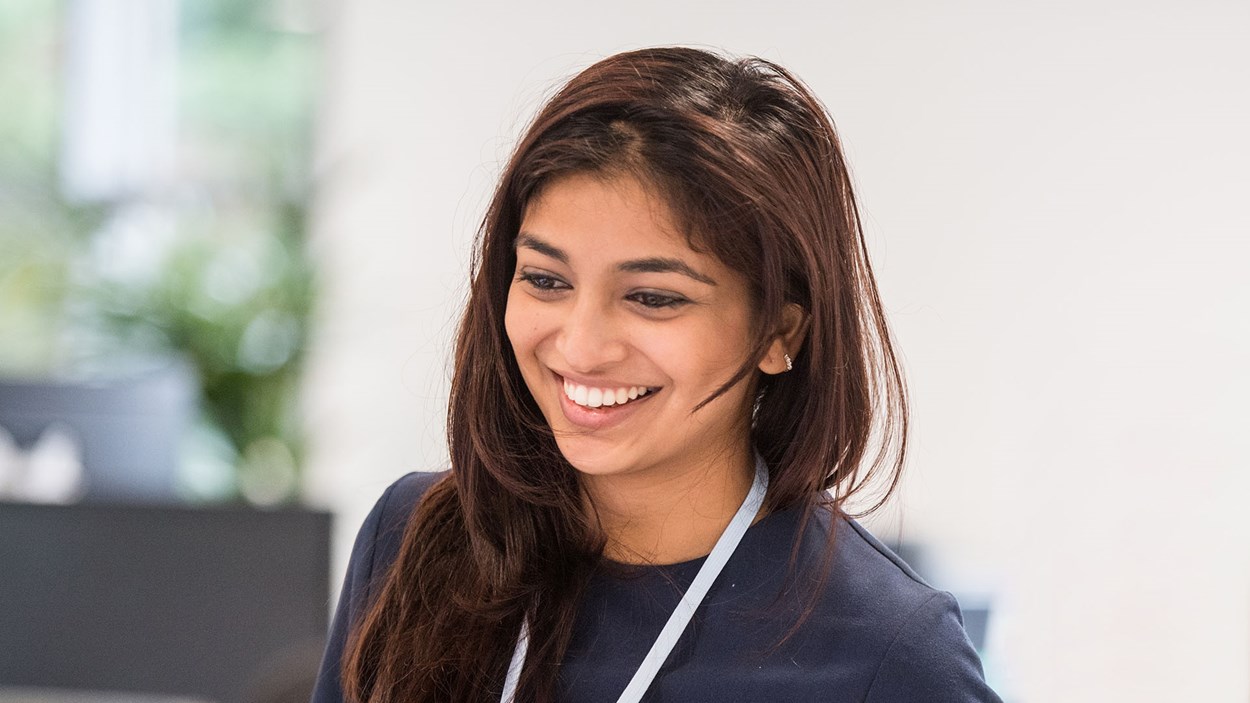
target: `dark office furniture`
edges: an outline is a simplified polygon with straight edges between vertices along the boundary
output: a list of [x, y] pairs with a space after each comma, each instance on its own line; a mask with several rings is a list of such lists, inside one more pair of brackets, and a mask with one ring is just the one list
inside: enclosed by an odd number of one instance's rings
[[64, 506], [0, 503], [0, 688], [42, 688], [96, 691], [130, 691], [193, 698], [220, 703], [247, 703], [258, 699], [260, 689], [273, 690], [275, 674], [298, 677], [314, 668], [327, 631], [330, 515], [301, 509], [258, 510], [244, 507], [203, 507], [92, 503]]

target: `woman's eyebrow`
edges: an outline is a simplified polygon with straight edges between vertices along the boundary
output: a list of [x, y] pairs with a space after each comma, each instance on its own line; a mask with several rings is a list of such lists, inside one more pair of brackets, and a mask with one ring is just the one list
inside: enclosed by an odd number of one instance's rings
[[[714, 286], [718, 285], [715, 280], [701, 273], [680, 259], [661, 257], [649, 257], [621, 262], [617, 267], [618, 271], [640, 273], [675, 273], [683, 275], [705, 284]], [[529, 233], [520, 233], [515, 241], [515, 249], [527, 248], [566, 264], [570, 262], [566, 252]]]
[[560, 261], [562, 263], [568, 264], [569, 258], [567, 254], [562, 250], [546, 242], [531, 234], [525, 233], [520, 233], [514, 243], [514, 249], [527, 248]]
[[623, 262], [617, 266], [618, 270], [628, 272], [655, 273], [676, 273], [681, 274], [708, 285], [717, 286], [716, 281], [697, 271], [680, 259], [657, 257], [652, 257]]

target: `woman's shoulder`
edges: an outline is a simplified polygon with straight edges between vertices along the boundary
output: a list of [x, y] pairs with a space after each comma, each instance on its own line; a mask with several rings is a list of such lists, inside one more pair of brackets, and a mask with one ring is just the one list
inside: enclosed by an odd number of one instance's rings
[[[799, 664], [810, 676], [803, 686], [848, 692], [848, 698], [875, 703], [921, 700], [934, 702], [999, 700], [985, 684], [981, 663], [965, 632], [958, 604], [952, 594], [931, 585], [862, 525], [825, 507], [816, 508], [806, 521], [800, 508], [785, 511], [758, 523], [759, 534], [746, 547], [742, 568], [751, 570], [757, 583], [769, 585], [757, 590], [756, 600], [766, 604], [779, 591], [792, 611], [806, 613], [801, 625], [786, 641], [784, 662]], [[819, 590], [813, 593], [802, 584], [815, 584]], [[798, 574], [790, 570], [791, 563], [800, 566]], [[800, 553], [793, 553], [796, 536]], [[783, 623], [787, 632], [792, 622]]]
[[405, 522], [427, 491], [437, 482], [450, 474], [449, 470], [430, 472], [411, 472], [400, 477], [389, 486], [378, 500], [374, 510], [379, 510], [379, 517], [382, 522], [389, 524], [397, 521]]
[[[864, 597], [864, 604], [873, 604], [892, 613], [920, 605], [941, 593], [927, 582], [907, 563], [856, 520], [845, 517], [837, 518], [838, 532], [835, 539], [836, 555], [831, 576], [838, 593]], [[828, 517], [827, 521], [831, 522], [836, 518]]]
[[[824, 603], [859, 622], [865, 615], [869, 621], [879, 623], [929, 600], [939, 593], [914, 571], [910, 566], [854, 519], [836, 513], [828, 506], [817, 506], [805, 517], [802, 507], [793, 507], [767, 517], [753, 528], [757, 534], [748, 533], [748, 541], [744, 542], [747, 565], [759, 573], [786, 574], [791, 563], [802, 565], [806, 577], [823, 586]], [[835, 524], [838, 530], [830, 544], [830, 532]], [[827, 557], [833, 548], [832, 561]]]
[[377, 500], [359, 530], [351, 555], [352, 569], [356, 582], [364, 585], [366, 592], [396, 559], [400, 548], [404, 531], [411, 516], [421, 499], [430, 488], [450, 472], [444, 471], [434, 472], [411, 472], [401, 477], [388, 486]]
[[351, 555], [312, 700], [316, 703], [340, 703], [344, 700], [341, 688], [340, 667], [350, 628], [355, 626], [380, 588], [388, 570], [398, 554], [408, 519], [429, 489], [446, 475], [446, 471], [434, 473], [415, 472], [404, 475], [389, 485], [377, 500], [358, 531]]
[[999, 700], [985, 684], [981, 663], [963, 627], [962, 613], [953, 594], [930, 585], [894, 552], [853, 519], [839, 518], [839, 530], [835, 540], [837, 550], [828, 585], [828, 601], [845, 621], [860, 623], [856, 638], [866, 651], [874, 652], [874, 671], [868, 701], [927, 700]]
[[435, 472], [411, 472], [394, 481], [380, 496], [365, 523], [366, 526], [372, 525], [375, 530], [374, 541], [380, 548], [384, 546], [394, 548], [381, 551], [395, 552], [409, 519], [426, 493], [438, 482], [450, 474], [447, 470]]
[[868, 624], [870, 632], [861, 632], [861, 640], [874, 639], [886, 649], [900, 637], [906, 637], [914, 620], [929, 611], [939, 611], [951, 615], [951, 627], [927, 634], [941, 638], [966, 639], [957, 603], [951, 594], [929, 584], [899, 556], [853, 518], [829, 516], [823, 527], [836, 520], [839, 528], [834, 541], [835, 554], [825, 585], [825, 604], [850, 621]]

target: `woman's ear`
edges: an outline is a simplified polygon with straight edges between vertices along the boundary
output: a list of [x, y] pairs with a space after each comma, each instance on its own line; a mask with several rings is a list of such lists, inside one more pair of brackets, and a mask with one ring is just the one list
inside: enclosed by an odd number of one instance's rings
[[806, 334], [810, 317], [801, 307], [793, 303], [787, 303], [783, 309], [780, 323], [759, 365], [760, 370], [769, 374], [778, 374], [789, 371]]

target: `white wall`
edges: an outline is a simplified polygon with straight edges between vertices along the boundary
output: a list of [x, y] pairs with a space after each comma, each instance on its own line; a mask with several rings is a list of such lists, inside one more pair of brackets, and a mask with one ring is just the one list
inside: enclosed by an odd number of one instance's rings
[[1250, 131], [1250, 4], [1243, 2], [884, 2], [678, 3], [652, 0], [598, 7], [583, 2], [429, 4], [355, 0], [332, 12], [316, 242], [327, 286], [307, 398], [313, 442], [308, 494], [340, 512], [340, 554], [372, 501], [399, 473], [445, 464], [442, 432], [450, 336], [464, 289], [468, 244], [510, 142], [549, 90], [587, 63], [618, 50], [667, 43], [711, 45], [778, 60], [806, 79], [834, 113], [856, 174], [877, 269], [914, 391], [913, 456], [903, 494], [873, 525], [933, 544], [955, 586], [992, 592], [996, 598], [988, 664], [1002, 692], [1014, 701], [1245, 701], [1250, 699], [1250, 514], [1248, 375]]

